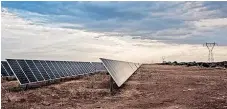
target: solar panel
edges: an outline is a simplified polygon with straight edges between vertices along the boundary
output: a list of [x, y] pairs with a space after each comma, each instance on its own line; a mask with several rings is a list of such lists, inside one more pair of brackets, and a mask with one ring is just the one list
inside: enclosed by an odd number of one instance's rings
[[42, 75], [43, 76], [45, 80], [50, 80], [51, 79], [45, 70], [41, 63], [37, 60], [33, 60], [34, 63], [39, 70]]
[[64, 62], [72, 76], [76, 76], [76, 74], [74, 70], [69, 63], [70, 62], [65, 61]]
[[91, 62], [94, 67], [96, 72], [99, 71], [106, 71], [105, 67], [104, 66], [101, 62]]
[[55, 75], [53, 73], [49, 67], [44, 60], [40, 60], [39, 62], [41, 63], [46, 72], [49, 76], [51, 79], [56, 79]]
[[137, 70], [137, 66], [133, 63], [129, 62], [130, 67], [135, 71]]
[[90, 73], [94, 73], [95, 72], [95, 68], [90, 61], [88, 64], [90, 71]]
[[83, 75], [87, 74], [88, 70], [85, 62], [80, 62], [80, 65], [82, 69], [83, 73]]
[[69, 62], [69, 63], [71, 67], [74, 71], [76, 75], [79, 75], [79, 69], [77, 69], [77, 65], [76, 67], [75, 62]]
[[25, 84], [29, 83], [29, 81], [23, 71], [20, 67], [16, 60], [10, 59], [6, 59], [11, 68], [12, 68], [13, 72], [17, 79], [20, 83], [21, 84]]
[[27, 63], [23, 60], [16, 60], [23, 71], [24, 73], [27, 77], [30, 82], [37, 82], [37, 80], [30, 68], [28, 67]]
[[70, 75], [68, 76], [73, 76], [73, 75], [66, 63], [64, 61], [60, 62], [62, 63], [62, 65], [67, 73]]
[[65, 76], [62, 70], [58, 65], [56, 61], [51, 61], [51, 62], [56, 69], [58, 73], [61, 77], [65, 77]]
[[83, 72], [81, 67], [79, 63], [81, 62], [73, 62], [74, 67], [77, 69], [78, 73], [78, 75], [83, 75]]
[[25, 60], [25, 61], [30, 69], [31, 70], [38, 81], [43, 81], [44, 79], [40, 72], [35, 65], [32, 60]]
[[1, 76], [9, 76], [6, 70], [2, 64], [1, 65]]
[[61, 61], [57, 61], [57, 63], [59, 67], [63, 74], [67, 77], [69, 77], [69, 74], [68, 73], [63, 66]]
[[7, 72], [9, 76], [14, 76], [13, 72], [10, 68], [7, 62], [5, 61], [3, 61], [1, 62]]
[[52, 72], [55, 76], [56, 78], [60, 78], [60, 75], [55, 67], [51, 62], [52, 61], [45, 61], [46, 63], [49, 67]]
[[89, 74], [90, 73], [89, 69], [90, 70], [88, 65], [87, 62], [83, 62], [83, 65], [82, 65], [84, 68], [85, 74]]
[[132, 63], [121, 61], [107, 59], [101, 58], [100, 59], [107, 70], [111, 76], [118, 86], [119, 87], [134, 73], [137, 69]]

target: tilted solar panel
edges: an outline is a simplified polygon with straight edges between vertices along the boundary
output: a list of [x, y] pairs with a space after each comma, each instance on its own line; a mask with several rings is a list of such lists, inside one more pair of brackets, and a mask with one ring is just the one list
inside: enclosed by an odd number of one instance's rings
[[62, 63], [62, 65], [67, 73], [70, 75], [68, 76], [73, 76], [73, 75], [68, 66], [64, 61], [60, 62]]
[[25, 62], [26, 62], [28, 66], [31, 70], [35, 76], [38, 81], [44, 81], [44, 77], [42, 76], [40, 72], [35, 65], [32, 60], [25, 60]]
[[75, 71], [72, 67], [69, 61], [65, 61], [65, 63], [72, 75], [75, 76], [77, 75]]
[[8, 72], [6, 70], [2, 64], [1, 65], [1, 76], [6, 77], [4, 76], [9, 76]]
[[58, 73], [60, 76], [61, 77], [66, 77], [62, 70], [58, 65], [56, 61], [51, 61], [51, 62], [56, 69]]
[[83, 67], [82, 69], [81, 64], [78, 64], [81, 62], [73, 62], [74, 67], [78, 70], [78, 75], [83, 75]]
[[79, 70], [75, 64], [75, 62], [71, 62], [71, 60], [69, 63], [71, 67], [74, 71], [76, 75], [79, 75]]
[[83, 68], [84, 66], [85, 74], [89, 74], [90, 71], [88, 70], [90, 70], [89, 67], [89, 66], [87, 62], [83, 62], [83, 66], [82, 64]]
[[51, 79], [56, 79], [55, 75], [53, 73], [49, 67], [44, 60], [41, 60], [39, 61], [45, 70], [47, 74], [48, 74]]
[[45, 80], [51, 80], [51, 79], [47, 73], [42, 65], [39, 61], [40, 60], [33, 60], [34, 63], [39, 70], [42, 75], [43, 76]]
[[91, 62], [94, 67], [96, 72], [99, 71], [106, 71], [105, 67], [104, 66], [101, 62]]
[[57, 63], [59, 67], [62, 72], [66, 77], [70, 77], [70, 76], [67, 71], [64, 67], [62, 62], [61, 61], [57, 61]]
[[23, 71], [20, 67], [17, 61], [12, 59], [6, 59], [11, 68], [12, 68], [13, 72], [17, 79], [20, 83], [21, 84], [25, 84], [29, 83], [29, 81]]
[[95, 68], [90, 61], [88, 64], [90, 71], [90, 73], [95, 73]]
[[121, 61], [107, 59], [101, 58], [100, 59], [107, 70], [111, 76], [118, 86], [119, 87], [134, 73], [137, 69], [132, 63]]
[[30, 68], [28, 67], [27, 63], [23, 60], [16, 60], [22, 69], [24, 73], [30, 82], [37, 82], [37, 80]]
[[129, 64], [134, 71], [138, 70], [137, 69], [137, 66], [133, 63], [129, 62]]
[[47, 65], [48, 65], [50, 69], [57, 79], [60, 78], [60, 75], [55, 67], [51, 62], [52, 61], [45, 61]]
[[7, 72], [9, 76], [14, 76], [13, 72], [10, 68], [7, 62], [6, 61], [2, 61], [2, 64]]

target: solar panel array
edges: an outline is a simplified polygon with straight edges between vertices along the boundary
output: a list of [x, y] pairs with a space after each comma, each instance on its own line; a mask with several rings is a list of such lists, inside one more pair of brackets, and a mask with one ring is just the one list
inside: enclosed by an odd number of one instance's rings
[[128, 62], [113, 60], [101, 58], [100, 59], [111, 76], [118, 86], [119, 87], [135, 72], [140, 66], [141, 64], [136, 63]]
[[10, 76], [14, 76], [14, 75], [7, 62], [5, 61], [1, 61], [1, 76], [6, 77]]
[[39, 60], [34, 60], [14, 59], [6, 59], [18, 81], [19, 81], [21, 85], [26, 84], [38, 82], [54, 80], [62, 78], [71, 77], [93, 73], [95, 72], [95, 69], [93, 65], [89, 62], [84, 62], [64, 61], [59, 61]]
[[96, 72], [101, 71], [107, 71], [103, 64], [104, 63], [98, 62], [91, 62], [94, 67]]

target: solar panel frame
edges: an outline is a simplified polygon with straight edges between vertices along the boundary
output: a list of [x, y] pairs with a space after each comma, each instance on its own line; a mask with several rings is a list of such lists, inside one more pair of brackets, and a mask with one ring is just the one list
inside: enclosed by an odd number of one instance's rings
[[[34, 63], [33, 60], [25, 60], [25, 61], [30, 69], [32, 71], [36, 78], [38, 82], [45, 81], [46, 81], [41, 73], [37, 67]], [[32, 65], [31, 66], [31, 64], [32, 64]]]
[[33, 73], [30, 68], [25, 61], [26, 60], [20, 59], [18, 59], [16, 60], [23, 71], [27, 78], [30, 82], [30, 83], [34, 83], [38, 81], [34, 74]]
[[[19, 82], [21, 86], [22, 85], [29, 84], [30, 82], [26, 76], [23, 71], [20, 67], [17, 61], [12, 59], [6, 59], [9, 66], [15, 76]], [[16, 73], [18, 71], [20, 71], [22, 75], [22, 76]], [[21, 82], [24, 81], [25, 81], [26, 79], [26, 82]], [[14, 61], [16, 62], [11, 62]], [[16, 67], [18, 68], [15, 68]], [[22, 77], [24, 78], [21, 78]]]

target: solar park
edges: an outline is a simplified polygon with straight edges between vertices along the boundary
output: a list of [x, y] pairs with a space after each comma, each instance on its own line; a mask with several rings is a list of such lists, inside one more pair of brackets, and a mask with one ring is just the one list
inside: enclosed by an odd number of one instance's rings
[[[76, 109], [74, 108], [91, 109], [97, 108], [110, 109], [108, 108], [120, 109], [143, 108], [141, 109], [152, 108], [159, 109], [178, 108], [182, 109], [193, 108], [208, 108], [212, 107], [217, 108], [225, 108], [227, 95], [226, 88], [227, 81], [226, 80], [227, 74], [226, 70], [201, 67], [195, 66], [149, 64], [144, 64], [110, 59], [100, 58], [100, 62], [63, 61], [53, 60], [37, 60], [15, 59], [6, 59], [6, 61], [2, 61], [1, 70], [1, 74], [2, 78], [6, 77], [15, 77], [15, 80], [7, 81], [2, 79], [2, 105], [4, 109], [17, 109], [19, 108], [24, 109], [31, 108], [38, 109], [54, 108], [56, 109], [61, 108]], [[215, 98], [217, 93], [220, 95], [220, 98]]]

